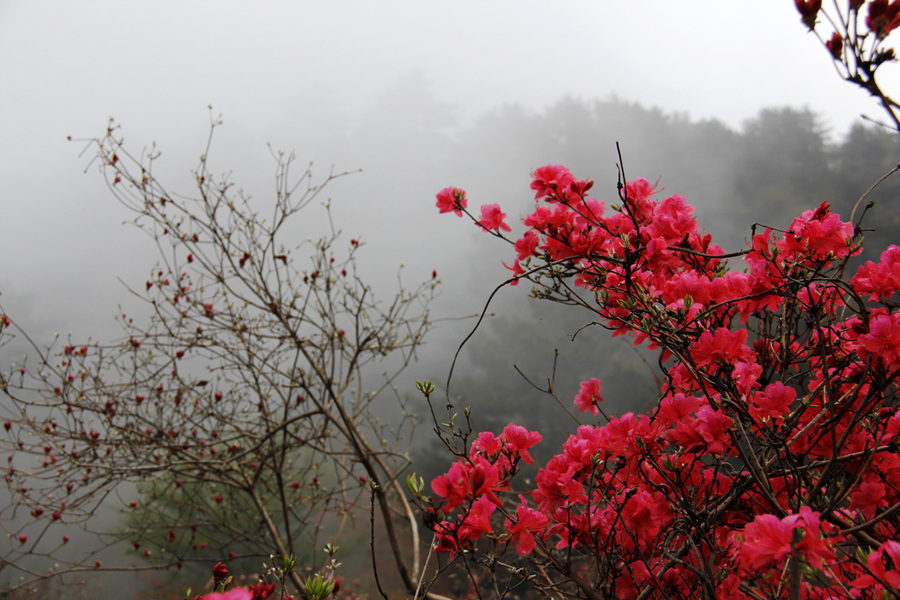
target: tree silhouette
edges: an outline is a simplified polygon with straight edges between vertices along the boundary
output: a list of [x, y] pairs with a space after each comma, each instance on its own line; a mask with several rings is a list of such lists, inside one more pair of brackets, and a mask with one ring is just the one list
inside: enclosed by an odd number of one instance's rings
[[[390, 555], [406, 588], [413, 589], [419, 558], [417, 521], [397, 482], [410, 462], [404, 451], [414, 424], [394, 386], [431, 326], [427, 312], [436, 281], [400, 289], [386, 301], [377, 300], [356, 264], [364, 243], [343, 237], [326, 218], [297, 223], [336, 174], [316, 184], [309, 169], [294, 177], [291, 155], [276, 154], [276, 198], [269, 204], [245, 196], [227, 177], [214, 175], [208, 164], [209, 145], [192, 175], [196, 186], [191, 196], [168, 189], [153, 173], [160, 154], [154, 147], [136, 156], [127, 151], [118, 128], [111, 123], [105, 136], [91, 143], [114, 196], [135, 215], [135, 224], [157, 243], [160, 259], [141, 289], [132, 290], [149, 316], [121, 314], [122, 337], [114, 342], [68, 340], [43, 347], [33, 342], [30, 360], [11, 366], [0, 380], [7, 401], [0, 444], [9, 458], [6, 480], [12, 500], [1, 512], [10, 539], [2, 570], [5, 591], [24, 589], [42, 577], [101, 568], [95, 550], [63, 557], [62, 524], [94, 531], [92, 518], [101, 505], [118, 504], [130, 514], [125, 527], [96, 531], [108, 546], [127, 542], [153, 565], [164, 567], [210, 558], [209, 549], [242, 557], [295, 556], [310, 560], [303, 567], [320, 568], [325, 558], [310, 551], [309, 544], [337, 540], [359, 510], [375, 501]], [[1, 309], [0, 343], [22, 333]], [[318, 224], [324, 236], [305, 239]], [[300, 573], [293, 572], [293, 584], [302, 591]], [[143, 560], [128, 568], [146, 569]]]

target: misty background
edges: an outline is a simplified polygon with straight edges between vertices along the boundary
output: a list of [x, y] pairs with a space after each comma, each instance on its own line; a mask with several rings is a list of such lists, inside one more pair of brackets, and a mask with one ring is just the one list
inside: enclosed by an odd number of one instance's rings
[[[155, 142], [161, 153], [156, 177], [184, 195], [194, 190], [191, 174], [206, 146], [211, 118], [223, 117], [209, 151], [209, 167], [264, 203], [275, 191], [272, 150], [295, 151], [297, 176], [311, 161], [316, 180], [351, 170], [326, 188], [336, 226], [366, 244], [359, 255], [363, 276], [384, 297], [395, 289], [398, 276], [411, 288], [437, 271], [443, 289], [431, 315], [440, 323], [407, 376], [409, 396], [416, 378], [445, 383], [451, 358], [493, 289], [506, 279], [513, 249], [451, 215], [437, 215], [433, 195], [450, 184], [467, 189], [471, 207], [500, 202], [513, 226], [533, 207], [529, 173], [545, 163], [565, 164], [580, 178], [595, 179], [594, 196], [609, 203], [616, 199], [616, 142], [621, 146], [628, 178], [645, 177], [696, 206], [696, 218], [726, 251], [740, 249], [754, 222], [785, 228], [793, 215], [828, 199], [844, 218], [866, 187], [900, 160], [900, 142], [859, 117], [881, 118], [875, 103], [837, 77], [825, 50], [804, 28], [789, 0], [670, 2], [666, 0], [536, 2], [526, 0], [419, 2], [346, 0], [338, 2], [2, 2], [0, 11], [0, 305], [41, 344], [55, 335], [110, 340], [122, 335], [112, 317], [123, 308], [134, 314], [141, 306], [126, 288], [140, 288], [153, 266], [157, 250], [150, 239], [126, 223], [132, 216], [111, 197], [86, 141], [103, 134], [112, 116], [134, 155]], [[592, 317], [527, 299], [527, 285], [502, 290], [486, 312], [495, 313], [463, 350], [451, 393], [473, 407], [476, 424], [497, 430], [510, 421], [541, 428], [546, 437], [538, 456], [551, 454], [572, 426], [560, 409], [516, 374], [516, 366], [538, 382], [547, 382], [558, 349], [557, 392], [569, 402], [584, 378], [603, 379], [607, 413], [641, 410], [654, 400], [653, 357], [643, 356], [597, 327], [580, 330]], [[879, 191], [867, 250], [875, 257], [900, 231], [893, 209], [900, 184], [892, 180]], [[426, 422], [416, 469], [434, 476], [450, 459], [431, 449]], [[323, 234], [324, 210], [310, 205], [307, 230], [298, 231], [298, 241]], [[0, 348], [0, 366], [15, 360], [14, 347]], [[890, 65], [881, 84], [890, 91], [898, 73]]]

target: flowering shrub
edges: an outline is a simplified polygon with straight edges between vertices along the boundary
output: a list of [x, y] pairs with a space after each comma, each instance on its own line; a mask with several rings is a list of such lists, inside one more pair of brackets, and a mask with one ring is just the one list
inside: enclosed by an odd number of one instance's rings
[[[586, 421], [540, 469], [525, 495], [510, 492], [519, 462], [532, 462], [528, 450], [541, 440], [540, 435], [510, 424], [499, 436], [481, 432], [446, 473], [432, 481], [429, 515], [438, 540], [436, 550], [462, 558], [475, 582], [482, 580], [475, 565], [481, 562], [496, 578], [496, 558], [514, 550], [524, 566], [509, 569], [538, 588], [585, 598], [770, 598], [881, 598], [884, 592], [900, 593], [896, 538], [900, 535], [900, 418], [896, 380], [900, 370], [900, 313], [895, 295], [900, 285], [895, 267], [900, 247], [888, 247], [879, 263], [868, 262], [852, 274], [847, 261], [860, 250], [860, 225], [843, 221], [826, 203], [802, 213], [783, 231], [767, 228], [752, 234], [748, 249], [727, 256], [699, 226], [690, 205], [678, 194], [655, 200], [657, 188], [646, 180], [620, 181], [618, 203], [609, 207], [587, 194], [594, 182], [578, 179], [562, 166], [550, 165], [535, 170], [531, 187], [539, 204], [523, 221], [528, 230], [517, 239], [505, 238], [501, 221], [492, 221], [491, 231], [516, 249], [510, 282], [532, 281], [535, 295], [588, 309], [612, 332], [659, 351], [664, 380], [658, 404], [647, 414], [603, 415], [602, 422]], [[573, 403], [588, 418], [601, 412], [600, 380], [584, 381]], [[467, 215], [483, 229], [485, 213], [500, 214], [499, 207], [483, 210], [479, 220], [459, 201], [450, 207], [439, 198], [438, 207]], [[727, 258], [744, 260], [744, 270], [729, 270]]]
[[[526, 494], [512, 494], [512, 478], [541, 434], [523, 431], [524, 446], [505, 432], [498, 438], [486, 431], [461, 449], [450, 471], [432, 482], [433, 497], [422, 496], [422, 486], [411, 486], [438, 538], [435, 549], [461, 559], [476, 587], [488, 584], [497, 596], [525, 581], [544, 592], [586, 598], [879, 598], [900, 596], [900, 413], [896, 381], [900, 367], [900, 313], [895, 293], [900, 289], [900, 246], [891, 246], [852, 273], [848, 261], [862, 249], [861, 220], [845, 222], [825, 202], [797, 217], [785, 230], [754, 228], [747, 249], [727, 256], [697, 224], [691, 206], [678, 194], [655, 200], [656, 186], [643, 179], [626, 181], [621, 166], [617, 205], [609, 206], [587, 195], [594, 182], [575, 178], [564, 166], [548, 165], [533, 171], [536, 209], [522, 220], [527, 229], [518, 239], [506, 238], [505, 214], [496, 204], [482, 207], [480, 220], [468, 212], [465, 191], [451, 187], [437, 196], [440, 211], [468, 215], [477, 226], [512, 244], [516, 254], [509, 284], [530, 280], [535, 296], [589, 309], [611, 332], [658, 351], [664, 379], [658, 401], [648, 414], [603, 415], [600, 380], [588, 379], [573, 400], [578, 410], [604, 420], [582, 424], [540, 469]], [[879, 88], [875, 72], [895, 56], [884, 40], [900, 23], [900, 2], [893, 0], [850, 0], [827, 14], [820, 0], [794, 0], [804, 24], [819, 37], [844, 78], [877, 98], [899, 133], [898, 105]], [[467, 440], [451, 419], [438, 430]], [[730, 271], [726, 259], [742, 257], [744, 269]], [[515, 550], [517, 564], [503, 563], [504, 553]], [[510, 577], [501, 582], [497, 566], [505, 566]]]

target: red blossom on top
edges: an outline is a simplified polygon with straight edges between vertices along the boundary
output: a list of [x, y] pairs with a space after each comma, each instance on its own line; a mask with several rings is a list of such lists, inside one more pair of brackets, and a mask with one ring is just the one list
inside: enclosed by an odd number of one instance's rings
[[507, 445], [512, 452], [516, 453], [526, 463], [531, 465], [534, 461], [527, 450], [543, 440], [541, 434], [537, 432], [530, 432], [524, 427], [510, 423], [504, 429], [501, 438]]
[[601, 394], [601, 381], [592, 377], [590, 380], [581, 382], [579, 391], [574, 400], [575, 405], [583, 412], [589, 412], [595, 416], [599, 411], [597, 404], [603, 401]]
[[437, 201], [436, 205], [440, 213], [454, 212], [458, 216], [462, 217], [462, 210], [467, 207], [467, 200], [465, 191], [455, 187], [447, 187], [440, 191], [436, 196]]
[[531, 189], [535, 191], [535, 199], [537, 200], [549, 196], [554, 192], [564, 190], [577, 180], [566, 167], [558, 165], [546, 165], [535, 170], [532, 174], [533, 180], [531, 184]]

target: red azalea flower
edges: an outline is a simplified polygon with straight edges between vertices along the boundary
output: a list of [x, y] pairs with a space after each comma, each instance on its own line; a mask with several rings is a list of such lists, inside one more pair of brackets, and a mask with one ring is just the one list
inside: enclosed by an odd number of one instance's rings
[[251, 600], [266, 600], [274, 591], [276, 586], [275, 582], [267, 584], [265, 582], [261, 582], [254, 586], [249, 586], [248, 588], [252, 595]]
[[535, 535], [541, 537], [549, 522], [549, 518], [537, 510], [528, 507], [524, 497], [520, 496], [521, 503], [517, 506], [515, 524], [508, 519], [506, 521], [506, 528], [513, 541], [518, 556], [523, 556], [531, 553], [536, 546]]
[[581, 382], [579, 391], [574, 400], [575, 405], [583, 412], [589, 412], [595, 416], [599, 411], [597, 404], [603, 401], [601, 394], [601, 381], [592, 377], [590, 380]]
[[543, 440], [541, 434], [537, 432], [530, 432], [524, 427], [510, 423], [504, 428], [502, 436], [506, 442], [522, 459], [526, 464], [532, 464], [534, 461], [527, 450]]
[[535, 170], [532, 174], [533, 181], [530, 187], [535, 191], [535, 199], [537, 200], [549, 196], [554, 192], [558, 190], [565, 190], [576, 181], [574, 177], [566, 167], [558, 165], [546, 165]]
[[900, 588], [900, 542], [892, 541], [887, 541], [880, 546], [877, 551], [870, 554], [867, 559], [867, 564], [870, 574], [863, 575], [850, 583], [855, 588], [866, 588], [884, 583], [894, 588]]
[[499, 204], [489, 204], [481, 207], [481, 219], [477, 222], [485, 231], [494, 230], [511, 231], [511, 228], [503, 221], [508, 214], [502, 212]]
[[223, 562], [218, 562], [213, 568], [213, 573], [214, 579], [218, 581], [226, 579], [228, 577], [229, 573], [227, 566]]
[[440, 213], [454, 212], [458, 216], [462, 217], [462, 210], [467, 207], [467, 200], [465, 191], [455, 187], [447, 187], [440, 191], [436, 196], [437, 201], [436, 205]]

